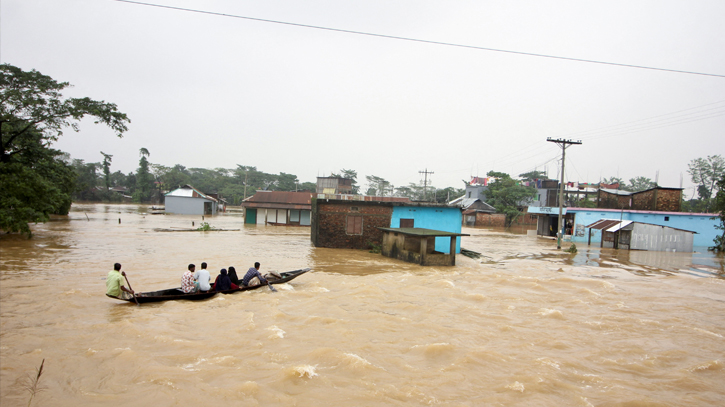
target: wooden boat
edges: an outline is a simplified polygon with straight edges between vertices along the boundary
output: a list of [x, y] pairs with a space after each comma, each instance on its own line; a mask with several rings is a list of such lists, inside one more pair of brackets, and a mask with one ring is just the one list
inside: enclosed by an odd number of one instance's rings
[[[212, 297], [218, 293], [231, 294], [237, 292], [258, 289], [266, 286], [265, 284], [252, 287], [240, 287], [236, 289], [221, 291], [214, 291], [190, 293], [183, 293], [180, 287], [150, 292], [136, 293], [136, 300], [141, 303], [157, 302], [175, 300], [203, 300]], [[282, 278], [270, 281], [270, 284], [280, 284], [288, 282], [312, 269], [306, 268], [287, 272], [280, 273]], [[135, 303], [134, 298], [126, 299], [111, 297], [112, 298]]]
[[[281, 275], [281, 279], [273, 280], [269, 280], [270, 285], [282, 284], [292, 280], [297, 277], [311, 270], [311, 268], [305, 268], [292, 271], [279, 273]], [[217, 291], [224, 294], [231, 294], [240, 291], [245, 291], [259, 289], [267, 285], [257, 285], [259, 286], [247, 287], [241, 286], [238, 288], [229, 290]]]

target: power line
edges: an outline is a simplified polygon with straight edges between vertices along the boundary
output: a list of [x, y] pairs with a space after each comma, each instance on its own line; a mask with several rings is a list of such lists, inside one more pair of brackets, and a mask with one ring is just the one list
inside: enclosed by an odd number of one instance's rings
[[576, 58], [500, 49], [436, 41], [419, 39], [389, 35], [358, 31], [303, 24], [236, 15], [193, 9], [147, 3], [128, 0], [111, 0], [126, 3], [182, 11], [248, 20], [269, 23], [345, 33], [414, 42], [455, 47], [513, 54], [537, 57], [589, 63], [617, 66], [631, 68], [644, 69], [686, 74], [708, 76], [725, 78], [725, 75], [654, 67]]
[[[640, 119], [604, 127], [602, 128], [566, 134], [565, 134], [560, 137], [574, 137], [572, 136], [580, 137], [584, 136], [589, 133], [596, 133], [600, 131], [604, 131], [607, 129], [615, 128], [631, 124], [640, 122], [672, 115], [688, 111], [699, 109], [710, 106], [725, 103], [725, 100], [721, 100], [716, 102], [676, 111]], [[716, 107], [708, 109], [702, 111], [714, 110], [718, 110], [724, 107]], [[688, 113], [689, 114], [695, 114], [703, 111], [698, 112]]]

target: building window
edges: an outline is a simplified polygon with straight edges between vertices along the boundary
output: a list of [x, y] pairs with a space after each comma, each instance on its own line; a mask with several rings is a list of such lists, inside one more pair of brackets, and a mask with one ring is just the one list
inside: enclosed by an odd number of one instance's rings
[[664, 219], [665, 221], [669, 221], [669, 216], [665, 216]]
[[400, 221], [400, 228], [414, 228], [414, 219], [405, 219], [401, 218]]
[[354, 206], [350, 208], [350, 211], [353, 212], [359, 212], [360, 210], [360, 208], [358, 207], [354, 207]]
[[347, 235], [362, 235], [362, 221], [363, 217], [359, 215], [351, 215], [347, 217]]

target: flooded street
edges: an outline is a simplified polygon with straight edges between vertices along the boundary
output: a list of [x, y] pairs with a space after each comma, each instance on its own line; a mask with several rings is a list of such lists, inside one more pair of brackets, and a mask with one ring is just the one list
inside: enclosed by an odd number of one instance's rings
[[[311, 247], [308, 228], [245, 226], [240, 213], [205, 218], [212, 226], [230, 231], [195, 232], [183, 231], [202, 222], [200, 216], [146, 214], [148, 206], [75, 204], [69, 217], [34, 226], [35, 237], [0, 236], [0, 399], [2, 406], [26, 406], [30, 395], [22, 386], [45, 358], [42, 386], [32, 405], [75, 406], [259, 406], [270, 405], [303, 406], [709, 406], [725, 404], [725, 275], [722, 261], [708, 253], [619, 252], [581, 246], [576, 256], [559, 251], [551, 240], [492, 230], [463, 228], [462, 247], [484, 254], [479, 260], [458, 256], [456, 267], [422, 267], [362, 251]], [[115, 262], [120, 262], [136, 292], [177, 287], [188, 263], [198, 264], [207, 261], [213, 280], [221, 268], [235, 266], [240, 276], [257, 260], [263, 273], [311, 267], [313, 271], [278, 287], [277, 293], [264, 289], [214, 297], [204, 301], [172, 301], [138, 306], [105, 297], [105, 278]]]

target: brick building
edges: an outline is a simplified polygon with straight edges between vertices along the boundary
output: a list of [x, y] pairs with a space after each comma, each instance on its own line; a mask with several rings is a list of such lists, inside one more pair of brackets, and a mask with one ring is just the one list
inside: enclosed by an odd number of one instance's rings
[[[460, 234], [462, 219], [460, 207], [450, 205], [418, 202], [374, 201], [361, 201], [330, 199], [312, 199], [312, 210], [311, 240], [314, 246], [319, 247], [337, 248], [368, 249], [372, 244], [381, 245], [383, 241], [383, 232], [378, 228], [426, 228]], [[450, 237], [436, 237], [435, 250], [445, 253], [449, 251]], [[460, 240], [455, 250], [460, 252]]]
[[643, 191], [633, 192], [600, 188], [598, 195], [598, 208], [607, 209], [624, 209], [639, 210], [658, 211], [677, 212], [681, 211], [682, 188], [674, 188], [656, 187]]

